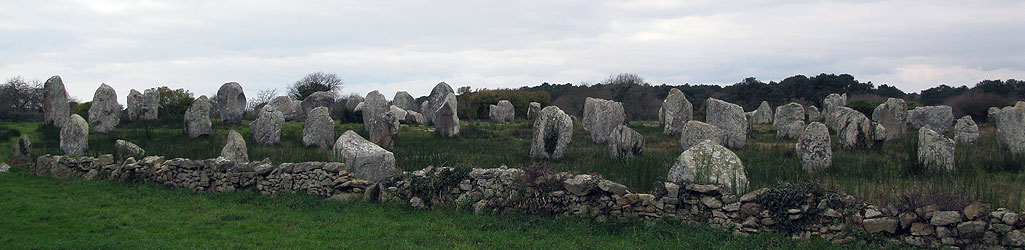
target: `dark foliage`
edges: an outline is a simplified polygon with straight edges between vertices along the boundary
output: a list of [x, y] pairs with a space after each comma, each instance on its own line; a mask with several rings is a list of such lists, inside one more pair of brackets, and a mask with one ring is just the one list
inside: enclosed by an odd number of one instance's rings
[[521, 90], [501, 89], [493, 90], [484, 89], [475, 91], [468, 91], [458, 96], [458, 113], [461, 119], [489, 119], [489, 105], [497, 104], [501, 100], [508, 100], [513, 104], [515, 111], [515, 118], [525, 118], [529, 102], [539, 102], [543, 107], [551, 104], [549, 93], [543, 92], [534, 92]]
[[342, 87], [343, 81], [339, 78], [337, 74], [321, 72], [317, 72], [311, 73], [305, 76], [288, 87], [288, 94], [292, 96], [297, 100], [302, 100], [316, 92], [324, 91], [335, 92], [339, 91]]
[[[769, 190], [766, 194], [760, 197], [758, 201], [766, 209], [770, 212], [770, 216], [777, 222], [773, 227], [781, 232], [792, 233], [803, 231], [807, 224], [819, 218], [824, 210], [818, 207], [819, 202], [824, 202], [827, 208], [831, 208], [838, 211], [859, 210], [862, 203], [852, 196], [833, 190], [826, 189], [817, 184], [808, 182], [800, 183], [786, 183], [777, 185]], [[790, 219], [788, 209], [798, 209], [802, 210], [800, 218]]]

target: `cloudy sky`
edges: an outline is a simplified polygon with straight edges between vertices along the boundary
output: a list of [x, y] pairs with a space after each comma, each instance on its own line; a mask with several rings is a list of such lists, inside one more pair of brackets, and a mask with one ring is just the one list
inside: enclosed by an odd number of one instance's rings
[[42, 80], [60, 74], [71, 95], [87, 102], [101, 82], [115, 87], [122, 103], [129, 90], [161, 86], [190, 89], [198, 95], [212, 95], [223, 82], [239, 81], [252, 98], [258, 90], [276, 88], [283, 94], [285, 86], [313, 71], [337, 73], [345, 82], [344, 93], [366, 93], [377, 88], [390, 98], [396, 90], [407, 90], [414, 95], [426, 95], [436, 82], [445, 81], [455, 87], [494, 88], [554, 83], [598, 82], [612, 74], [627, 72], [639, 74], [654, 84], [730, 84], [752, 76], [767, 82], [798, 74], [849, 73], [861, 81], [895, 85], [906, 91], [918, 91], [938, 84], [963, 85], [986, 79], [1025, 78], [1025, 1], [948, 1], [944, 0], [868, 1], [704, 1], [530, 1], [218, 1], [196, 0], [162, 1], [118, 1], [96, 0], [71, 1], [3, 0], [0, 17], [0, 78], [19, 76]]

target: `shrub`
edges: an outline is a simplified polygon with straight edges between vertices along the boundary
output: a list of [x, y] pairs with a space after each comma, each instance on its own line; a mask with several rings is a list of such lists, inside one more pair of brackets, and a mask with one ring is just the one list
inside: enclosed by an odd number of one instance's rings
[[864, 98], [859, 100], [854, 100], [847, 103], [847, 107], [849, 107], [862, 113], [869, 117], [873, 114], [875, 108], [881, 104], [882, 102], [866, 100]]
[[469, 176], [470, 169], [466, 168], [439, 168], [434, 171], [428, 168], [426, 176], [417, 176], [413, 175], [410, 180], [410, 186], [411, 196], [423, 199], [425, 205], [430, 207], [434, 198], [449, 192], [450, 189], [457, 186], [460, 182]]
[[974, 91], [970, 91], [947, 99], [942, 103], [951, 107], [954, 115], [955, 120], [965, 115], [971, 115], [974, 120], [979, 121], [987, 120], [988, 114], [989, 107], [1002, 107], [1012, 105], [1016, 101], [1012, 98], [1006, 97], [991, 93]]
[[86, 103], [82, 103], [75, 105], [71, 111], [72, 114], [76, 114], [80, 115], [84, 119], [88, 120], [88, 112], [91, 107], [91, 102], [84, 102]]
[[459, 97], [458, 104], [458, 114], [465, 119], [489, 119], [489, 105], [497, 104], [501, 100], [507, 100], [511, 102], [515, 109], [515, 117], [525, 117], [526, 111], [530, 102], [537, 102], [544, 106], [551, 104], [549, 93], [545, 92], [534, 92], [523, 90], [500, 89], [494, 90], [483, 89], [473, 92], [469, 92]]
[[[766, 210], [770, 211], [770, 215], [777, 223], [772, 227], [781, 232], [792, 233], [801, 232], [809, 222], [813, 222], [825, 211], [817, 206], [820, 202], [825, 202], [827, 208], [832, 208], [838, 211], [859, 210], [863, 203], [852, 196], [844, 194], [834, 190], [828, 190], [817, 184], [809, 182], [801, 183], [786, 183], [777, 185], [769, 190], [766, 194], [760, 197], [758, 201]], [[808, 209], [802, 212], [801, 218], [790, 220], [788, 209], [799, 209], [808, 204]]]

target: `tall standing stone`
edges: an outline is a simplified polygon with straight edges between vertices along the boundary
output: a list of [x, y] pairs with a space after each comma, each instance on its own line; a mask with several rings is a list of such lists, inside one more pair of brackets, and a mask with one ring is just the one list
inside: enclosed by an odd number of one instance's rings
[[700, 121], [692, 120], [686, 122], [681, 132], [681, 137], [680, 142], [683, 150], [686, 150], [705, 141], [711, 140], [714, 143], [721, 145], [726, 144], [726, 137], [725, 133], [722, 129]]
[[848, 149], [867, 148], [875, 145], [875, 139], [874, 132], [875, 126], [865, 115], [855, 110], [848, 107], [839, 107], [832, 115], [839, 126], [837, 130], [837, 135], [838, 143], [842, 149]]
[[609, 138], [610, 133], [618, 126], [626, 123], [626, 116], [622, 103], [609, 100], [588, 97], [585, 101], [585, 111], [583, 121], [584, 129], [590, 133], [592, 140], [598, 143], [605, 143]]
[[435, 129], [436, 133], [444, 137], [453, 137], [459, 133], [460, 127], [459, 120], [457, 114], [457, 101], [455, 95], [451, 93], [447, 95], [446, 101], [443, 101], [441, 105], [434, 114], [433, 122], [435, 125]]
[[823, 122], [823, 118], [818, 108], [814, 106], [810, 105], [806, 107], [807, 121], [808, 123], [815, 122]]
[[526, 117], [528, 120], [532, 120], [536, 118], [538, 114], [542, 109], [541, 104], [537, 102], [531, 102], [528, 104], [528, 108], [526, 113]]
[[627, 159], [643, 153], [644, 145], [644, 139], [642, 135], [634, 130], [625, 125], [619, 125], [611, 132], [607, 147], [610, 155], [614, 159]]
[[128, 115], [130, 120], [135, 120], [139, 119], [139, 115], [141, 112], [143, 96], [142, 93], [134, 89], [131, 89], [129, 94], [126, 98]]
[[400, 122], [395, 112], [388, 111], [377, 115], [371, 122], [368, 132], [372, 142], [386, 149], [393, 149], [400, 130]]
[[812, 122], [804, 130], [795, 146], [797, 154], [803, 169], [809, 173], [814, 173], [830, 167], [832, 162], [832, 153], [828, 128], [824, 124], [817, 122]]
[[306, 97], [301, 103], [303, 112], [304, 114], [308, 114], [311, 110], [317, 107], [328, 107], [329, 111], [334, 103], [335, 99], [334, 93], [327, 91], [319, 91], [321, 92], [316, 92]]
[[44, 119], [44, 123], [51, 124], [59, 128], [67, 121], [71, 110], [68, 100], [68, 96], [64, 85], [60, 76], [54, 75], [44, 83], [43, 111]]
[[393, 99], [392, 104], [404, 110], [417, 110], [418, 108], [414, 98], [406, 91], [397, 91]]
[[732, 148], [740, 148], [745, 145], [748, 128], [748, 122], [741, 106], [713, 98], [708, 98], [706, 105], [706, 122], [721, 129], [725, 132], [727, 140], [725, 146]]
[[1003, 148], [1008, 150], [1013, 153], [1020, 153], [1025, 152], [1025, 103], [1019, 102], [1016, 106], [1005, 107], [999, 110], [995, 116], [995, 120], [997, 131], [997, 136], [998, 144]]
[[121, 112], [114, 89], [105, 84], [102, 84], [96, 91], [93, 98], [92, 103], [88, 112], [90, 126], [93, 132], [102, 133], [106, 133], [113, 132], [120, 121], [120, 116]]
[[235, 131], [231, 130], [228, 135], [225, 146], [222, 148], [221, 157], [237, 162], [244, 163], [248, 162], [248, 151], [246, 143], [241, 135]]
[[217, 108], [223, 124], [241, 124], [246, 105], [246, 98], [243, 89], [239, 83], [235, 82], [229, 82], [222, 85], [217, 92], [216, 99]]
[[196, 99], [185, 113], [184, 118], [184, 132], [191, 138], [196, 138], [202, 135], [211, 135], [212, 130], [210, 118], [210, 111], [212, 104], [205, 95]]
[[[425, 117], [425, 119], [433, 123], [435, 119], [436, 114], [442, 106], [449, 102], [448, 95], [451, 94], [456, 94], [453, 90], [448, 84], [444, 82], [440, 82], [432, 89], [431, 93], [426, 101], [426, 106], [422, 107], [420, 111]], [[451, 107], [456, 107], [456, 105], [452, 103]]]
[[663, 103], [659, 111], [659, 119], [663, 126], [663, 133], [669, 135], [675, 135], [681, 133], [685, 124], [689, 121], [693, 119], [693, 105], [687, 98], [683, 92], [676, 88], [672, 88]]
[[495, 122], [502, 123], [512, 122], [515, 117], [515, 109], [513, 105], [507, 100], [501, 100], [495, 105], [489, 105], [489, 116], [491, 120]]
[[974, 143], [979, 137], [979, 128], [970, 115], [965, 115], [965, 116], [957, 120], [954, 127], [955, 141], [962, 143]]
[[824, 100], [822, 104], [822, 115], [826, 121], [826, 125], [830, 128], [837, 131], [840, 126], [839, 122], [832, 119], [834, 118], [833, 113], [841, 107], [846, 106], [847, 101], [847, 97], [846, 93], [842, 95], [833, 93], [835, 94], [829, 94]]
[[62, 151], [67, 155], [85, 155], [88, 149], [88, 145], [89, 125], [82, 117], [77, 114], [72, 114], [66, 121], [60, 131], [60, 140], [59, 145]]
[[805, 129], [804, 114], [804, 110], [803, 106], [794, 102], [792, 102], [785, 105], [777, 107], [773, 119], [773, 124], [776, 128], [777, 132], [777, 138], [799, 138]]
[[745, 192], [748, 185], [748, 181], [744, 167], [740, 158], [734, 153], [725, 147], [710, 141], [705, 141], [683, 152], [672, 166], [668, 174], [667, 181], [678, 183], [688, 183], [711, 184], [717, 185], [734, 194], [741, 194]]
[[385, 96], [375, 89], [374, 91], [368, 93], [363, 103], [358, 109], [362, 112], [362, 116], [365, 129], [369, 132], [371, 141], [375, 141], [373, 133], [370, 129], [374, 119], [377, 119], [380, 115], [390, 111], [390, 106]]
[[918, 129], [922, 127], [927, 127], [936, 132], [942, 134], [947, 133], [951, 128], [953, 124], [953, 115], [951, 106], [941, 105], [939, 106], [931, 106], [917, 107], [908, 113], [907, 119], [912, 129]]
[[141, 106], [138, 115], [140, 119], [145, 120], [154, 120], [158, 119], [159, 111], [160, 100], [159, 91], [155, 88], [145, 90], [141, 100]]
[[954, 158], [955, 142], [936, 132], [926, 127], [920, 127], [918, 137], [918, 161], [926, 169], [933, 171], [953, 171], [955, 168]]
[[904, 100], [896, 98], [888, 98], [886, 102], [876, 107], [872, 114], [872, 120], [878, 123], [884, 127], [886, 132], [881, 135], [887, 140], [889, 140], [903, 138], [905, 135], [907, 120], [907, 106]]
[[249, 126], [251, 135], [256, 143], [262, 145], [271, 145], [280, 142], [280, 137], [282, 128], [285, 121], [283, 114], [279, 111], [275, 110], [273, 106], [265, 105], [261, 110], [257, 119], [252, 121]]
[[564, 154], [572, 139], [573, 127], [572, 120], [569, 115], [564, 112], [556, 106], [548, 106], [541, 110], [535, 120], [533, 126], [533, 135], [531, 143], [530, 155], [532, 159], [560, 159]]
[[369, 141], [366, 140], [353, 131], [350, 130], [343, 133], [336, 141], [333, 147], [332, 156], [333, 161], [345, 163], [349, 172], [353, 173], [356, 178], [373, 182], [378, 182], [392, 177], [397, 175], [399, 171], [395, 165], [395, 161], [394, 154]]
[[301, 106], [297, 106], [291, 96], [277, 96], [270, 100], [267, 104], [267, 106], [271, 106], [277, 111], [281, 112], [284, 117], [285, 121], [299, 121], [300, 115], [297, 113], [303, 112]]
[[774, 116], [773, 111], [771, 107], [767, 101], [763, 101], [759, 106], [753, 115], [753, 124], [772, 124]]
[[304, 123], [303, 130], [303, 144], [306, 146], [316, 146], [320, 148], [327, 148], [331, 147], [334, 141], [334, 122], [330, 115], [329, 110], [325, 107], [318, 107], [311, 110], [311, 111]]

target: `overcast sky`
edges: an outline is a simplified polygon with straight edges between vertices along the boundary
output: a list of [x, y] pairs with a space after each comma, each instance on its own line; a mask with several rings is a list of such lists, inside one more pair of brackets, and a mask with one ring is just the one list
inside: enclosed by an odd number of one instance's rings
[[364, 94], [377, 88], [390, 99], [396, 90], [407, 90], [415, 96], [426, 95], [437, 82], [444, 81], [455, 87], [495, 88], [554, 83], [596, 82], [620, 72], [637, 73], [653, 84], [730, 84], [752, 76], [764, 81], [779, 80], [796, 74], [849, 73], [861, 81], [894, 85], [909, 93], [940, 84], [969, 85], [984, 79], [1025, 79], [1025, 1], [954, 1], [934, 0], [912, 1], [594, 1], [206, 1], [117, 1], [95, 0], [74, 1], [4, 0], [0, 12], [0, 78], [19, 76], [42, 80], [60, 74], [71, 95], [88, 102], [101, 82], [115, 87], [122, 105], [129, 90], [163, 86], [191, 89], [197, 95], [212, 95], [223, 82], [239, 81], [251, 98], [261, 89], [277, 88], [282, 95], [286, 86], [314, 70], [339, 74], [346, 84], [342, 92]]

